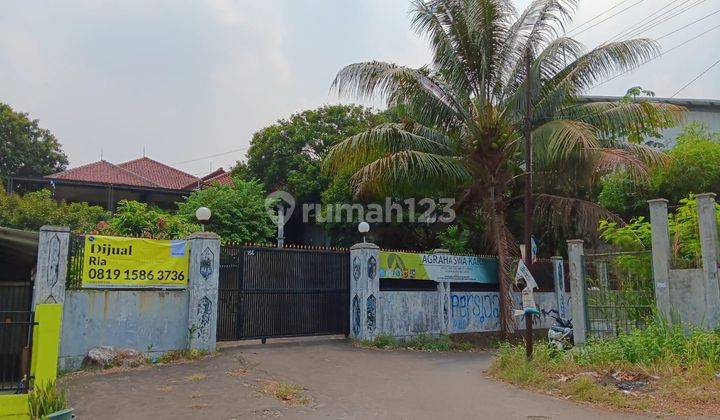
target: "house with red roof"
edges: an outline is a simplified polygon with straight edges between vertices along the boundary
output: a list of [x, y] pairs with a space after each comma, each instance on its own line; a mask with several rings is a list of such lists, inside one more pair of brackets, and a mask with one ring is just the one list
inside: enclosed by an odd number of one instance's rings
[[232, 181], [230, 173], [221, 168], [201, 178], [147, 157], [132, 160], [117, 164], [102, 160], [73, 168], [41, 178], [11, 177], [8, 183], [8, 192], [24, 192], [47, 188], [52, 191], [56, 199], [71, 202], [87, 202], [94, 205], [100, 205], [112, 211], [120, 200], [135, 200], [171, 210], [194, 190], [216, 184], [231, 185]]

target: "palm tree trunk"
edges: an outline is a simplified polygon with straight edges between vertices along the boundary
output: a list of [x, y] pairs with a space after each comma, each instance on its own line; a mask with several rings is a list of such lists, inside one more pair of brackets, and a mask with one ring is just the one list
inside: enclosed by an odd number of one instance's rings
[[506, 232], [505, 213], [504, 203], [502, 200], [499, 187], [493, 186], [490, 189], [490, 198], [491, 205], [489, 210], [490, 222], [498, 258], [498, 276], [499, 286], [500, 308], [501, 339], [505, 340], [507, 335], [515, 332], [515, 320], [513, 314], [512, 283], [512, 262], [510, 253], [508, 249], [508, 240]]

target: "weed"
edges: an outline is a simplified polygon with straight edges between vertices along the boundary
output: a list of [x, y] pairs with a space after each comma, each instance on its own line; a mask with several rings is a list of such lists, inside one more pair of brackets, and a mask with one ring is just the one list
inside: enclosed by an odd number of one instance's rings
[[186, 377], [184, 378], [188, 381], [196, 382], [201, 381], [207, 378], [207, 375], [198, 373], [194, 374], [193, 374]]
[[261, 392], [279, 399], [282, 401], [292, 405], [309, 405], [312, 401], [311, 397], [300, 395], [303, 391], [305, 389], [301, 386], [289, 383], [272, 380], [262, 380], [263, 384]]
[[181, 360], [197, 360], [206, 356], [210, 353], [206, 350], [190, 349], [184, 349], [182, 350], [176, 350], [167, 352], [163, 354], [157, 358], [157, 363], [161, 363], [163, 364], [170, 363]]
[[[618, 408], [638, 410], [651, 410], [657, 413], [674, 413], [684, 415], [720, 415], [720, 383], [714, 375], [720, 368], [720, 332], [700, 329], [685, 329], [679, 325], [671, 325], [657, 317], [649, 322], [645, 330], [638, 329], [603, 341], [591, 340], [582, 347], [562, 352], [554, 349], [546, 344], [538, 343], [535, 347], [532, 361], [525, 361], [525, 346], [504, 344], [500, 346], [489, 372], [493, 376], [512, 383], [559, 393], [574, 399], [607, 405]], [[619, 382], [608, 382], [605, 378], [613, 377], [640, 378], [645, 385], [638, 390], [624, 392], [619, 390]], [[624, 383], [636, 381], [631, 378]]]
[[65, 391], [57, 388], [55, 381], [48, 381], [43, 383], [35, 383], [32, 390], [28, 395], [28, 405], [29, 413], [32, 419], [40, 419], [45, 418], [50, 414], [67, 408], [67, 400]]
[[424, 351], [437, 351], [441, 352], [452, 351], [467, 351], [474, 348], [473, 344], [466, 342], [455, 342], [448, 335], [435, 336], [428, 334], [421, 334], [405, 339], [398, 339], [390, 335], [384, 333], [379, 335], [373, 340], [360, 340], [359, 344], [366, 347], [373, 347], [383, 349], [406, 349]]

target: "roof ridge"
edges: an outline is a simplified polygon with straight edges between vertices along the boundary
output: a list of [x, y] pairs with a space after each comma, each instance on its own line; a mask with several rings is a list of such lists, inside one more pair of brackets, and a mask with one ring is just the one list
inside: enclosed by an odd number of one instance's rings
[[145, 177], [134, 172], [124, 168], [118, 165], [107, 162], [108, 163], [116, 168], [138, 178], [148, 182], [154, 185], [159, 188], [166, 188], [154, 181]]
[[71, 168], [66, 169], [62, 171], [47, 175], [43, 177], [49, 178], [62, 174], [72, 173], [78, 170], [86, 168], [91, 166], [96, 165], [103, 163], [107, 163], [111, 165], [113, 165], [113, 164], [102, 159], [101, 160], [92, 162], [79, 166]]
[[179, 173], [197, 180], [202, 179], [196, 176], [176, 168], [169, 165], [153, 159], [145, 156], [142, 157], [134, 159], [129, 161], [120, 163], [119, 165], [123, 165], [140, 161], [147, 160], [172, 170], [173, 171]]

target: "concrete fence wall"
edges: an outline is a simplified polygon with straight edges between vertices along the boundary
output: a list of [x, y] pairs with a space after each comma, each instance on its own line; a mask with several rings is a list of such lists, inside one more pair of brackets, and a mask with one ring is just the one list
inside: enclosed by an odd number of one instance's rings
[[[681, 324], [687, 327], [696, 326], [713, 329], [720, 325], [720, 281], [718, 270], [720, 247], [718, 240], [715, 193], [696, 194], [699, 232], [702, 258], [701, 268], [681, 269], [673, 268], [668, 220], [668, 201], [664, 199], [649, 200], [652, 246], [652, 266], [656, 307], [659, 313], [668, 321]], [[585, 342], [586, 332], [585, 285], [583, 281], [583, 241], [578, 239], [568, 241], [568, 253], [571, 290], [579, 292], [572, 295], [573, 320], [575, 344], [580, 345]]]
[[140, 290], [106, 289], [87, 289], [65, 290], [70, 233], [67, 228], [47, 226], [41, 228], [33, 306], [44, 303], [63, 303], [63, 326], [61, 336], [59, 365], [61, 370], [74, 370], [80, 367], [85, 356], [90, 349], [100, 346], [110, 346], [134, 349], [155, 356], [170, 351], [192, 348], [214, 351], [216, 347], [215, 336], [217, 314], [220, 243], [217, 235], [208, 232], [196, 233], [188, 238], [190, 256], [188, 288], [181, 290], [144, 289]]
[[720, 249], [718, 242], [715, 193], [696, 194], [698, 217], [699, 233], [702, 257], [702, 267], [697, 269], [674, 269], [672, 265], [668, 222], [667, 199], [649, 200], [651, 218], [653, 265], [653, 272], [655, 284], [655, 295], [659, 311], [668, 319], [680, 322], [684, 324], [700, 326], [712, 329], [718, 326], [720, 321], [720, 286], [718, 282], [718, 253]]
[[[351, 294], [350, 334], [353, 338], [372, 340], [380, 334], [386, 334], [398, 337], [408, 337], [421, 334], [476, 333], [500, 331], [499, 293], [495, 292], [451, 291], [450, 283], [438, 282], [437, 291], [380, 291], [380, 282], [377, 271], [380, 250], [375, 244], [363, 243], [351, 247]], [[556, 292], [535, 293], [536, 303], [542, 315], [535, 320], [535, 328], [548, 328], [554, 321], [549, 315], [549, 310], [557, 309], [564, 318], [569, 318], [571, 311], [570, 294], [564, 292], [564, 276], [562, 265], [562, 259], [558, 257], [553, 262]], [[517, 292], [514, 297], [516, 309], [521, 307], [521, 296]], [[521, 316], [517, 318], [519, 328], [525, 328]]]

